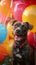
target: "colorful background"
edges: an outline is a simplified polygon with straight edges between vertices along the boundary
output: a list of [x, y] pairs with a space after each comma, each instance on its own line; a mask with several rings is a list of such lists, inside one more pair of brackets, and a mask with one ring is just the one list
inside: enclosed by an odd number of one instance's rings
[[17, 20], [21, 22], [28, 22], [32, 24], [33, 26], [33, 27], [32, 31], [28, 31], [27, 38], [28, 41], [30, 45], [34, 48], [36, 48], [36, 0], [21, 0], [23, 1], [19, 0], [0, 0], [0, 65], [12, 65], [12, 51], [13, 47], [14, 37], [12, 33], [13, 28], [11, 22], [12, 24], [11, 20], [12, 22], [12, 19]]

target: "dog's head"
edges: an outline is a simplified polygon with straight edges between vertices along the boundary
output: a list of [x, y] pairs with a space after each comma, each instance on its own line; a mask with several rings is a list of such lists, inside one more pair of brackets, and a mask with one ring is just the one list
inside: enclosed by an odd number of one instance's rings
[[28, 30], [32, 30], [33, 26], [27, 22], [23, 22], [15, 21], [12, 23], [13, 27], [13, 34], [19, 36], [26, 36], [28, 31]]

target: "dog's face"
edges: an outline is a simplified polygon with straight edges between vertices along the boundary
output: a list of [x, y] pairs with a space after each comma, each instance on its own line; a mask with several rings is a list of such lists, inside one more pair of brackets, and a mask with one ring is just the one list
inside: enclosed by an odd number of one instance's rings
[[27, 22], [22, 22], [16, 21], [13, 25], [13, 34], [19, 36], [26, 36], [29, 29], [30, 30], [31, 30], [33, 26]]

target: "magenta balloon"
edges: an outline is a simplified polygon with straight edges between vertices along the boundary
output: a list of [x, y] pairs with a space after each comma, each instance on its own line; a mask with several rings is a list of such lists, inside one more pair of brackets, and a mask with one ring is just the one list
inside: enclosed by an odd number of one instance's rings
[[13, 11], [14, 17], [16, 20], [22, 21], [22, 15], [24, 8], [28, 5], [22, 4], [24, 3], [19, 3], [18, 5], [18, 2], [15, 6]]
[[[26, 4], [20, 1], [15, 1], [13, 4], [15, 5], [12, 7], [13, 8], [13, 16], [16, 20], [22, 21], [22, 14], [25, 8], [28, 6], [28, 4]], [[15, 3], [15, 4], [14, 3]]]
[[14, 1], [12, 7], [12, 15], [14, 15], [14, 10], [15, 6], [23, 2], [19, 1]]
[[18, 4], [20, 5], [15, 6], [14, 11], [14, 18], [17, 20], [21, 21], [22, 19], [22, 13], [24, 9], [24, 5], [22, 4]]

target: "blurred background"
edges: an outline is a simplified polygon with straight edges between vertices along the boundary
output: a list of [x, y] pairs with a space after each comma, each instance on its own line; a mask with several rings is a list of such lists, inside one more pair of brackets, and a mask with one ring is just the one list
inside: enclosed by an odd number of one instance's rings
[[13, 20], [17, 20], [21, 22], [26, 22], [26, 21], [32, 24], [33, 26], [33, 27], [32, 31], [28, 31], [27, 38], [28, 41], [31, 46], [35, 49], [36, 47], [36, 0], [0, 0], [0, 65], [12, 65], [12, 55], [13, 57], [12, 52], [14, 40], [14, 35], [12, 33], [13, 27], [12, 26], [12, 22]]

